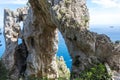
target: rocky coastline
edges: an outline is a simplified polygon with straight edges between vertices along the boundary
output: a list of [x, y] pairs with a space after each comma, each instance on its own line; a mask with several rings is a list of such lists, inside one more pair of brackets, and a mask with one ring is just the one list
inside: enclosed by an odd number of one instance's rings
[[[64, 77], [65, 79], [63, 80], [68, 80], [68, 76], [72, 80], [79, 77], [79, 74], [86, 69], [90, 67], [94, 64], [98, 62], [105, 64], [109, 74], [112, 74], [112, 79], [115, 80], [119, 80], [120, 70], [120, 43], [116, 41], [116, 43], [112, 42], [108, 36], [104, 34], [98, 34], [94, 32], [89, 31], [89, 13], [88, 9], [86, 5], [86, 0], [29, 0], [29, 6], [27, 7], [19, 8], [15, 11], [11, 11], [10, 9], [5, 9], [4, 12], [4, 34], [6, 47], [4, 55], [2, 57], [2, 62], [3, 62], [5, 66], [9, 71], [10, 80], [17, 80], [22, 77], [25, 77], [22, 79], [27, 80], [27, 77], [33, 77], [31, 76], [38, 77], [46, 77], [49, 79], [55, 80], [60, 77]], [[66, 44], [69, 52], [72, 59], [72, 69], [71, 71], [67, 68], [63, 58], [57, 59], [56, 54], [56, 53], [58, 49], [58, 32], [59, 30], [62, 34]], [[21, 30], [20, 26], [20, 22], [23, 22], [23, 30]], [[22, 39], [22, 43], [18, 45], [18, 38]]]

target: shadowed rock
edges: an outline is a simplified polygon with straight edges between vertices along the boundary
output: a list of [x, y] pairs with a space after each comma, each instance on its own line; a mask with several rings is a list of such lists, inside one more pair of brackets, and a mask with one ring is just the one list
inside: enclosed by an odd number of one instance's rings
[[27, 61], [28, 53], [27, 48], [24, 42], [24, 40], [22, 43], [15, 48], [14, 59], [14, 64], [12, 68], [9, 73], [10, 77], [11, 75], [10, 79], [15, 80], [16, 80], [21, 77], [25, 77], [26, 74], [25, 73], [26, 67], [27, 69], [27, 64], [26, 59]]

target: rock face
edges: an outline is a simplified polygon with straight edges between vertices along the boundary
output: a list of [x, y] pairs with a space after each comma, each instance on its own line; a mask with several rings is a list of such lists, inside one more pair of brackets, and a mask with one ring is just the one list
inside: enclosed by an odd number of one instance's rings
[[15, 80], [16, 80], [21, 77], [24, 77], [25, 75], [25, 71], [27, 67], [27, 63], [26, 60], [27, 62], [28, 53], [27, 48], [24, 42], [24, 40], [22, 43], [17, 46], [16, 45], [14, 56], [13, 55], [14, 59], [14, 64], [11, 69], [9, 73], [10, 77], [10, 79]]
[[[6, 67], [9, 71], [13, 71], [12, 70], [14, 67], [16, 61], [14, 55], [16, 51], [16, 47], [18, 46], [18, 38], [20, 38], [21, 32], [20, 25], [20, 21], [23, 21], [24, 20], [27, 13], [27, 9], [29, 8], [24, 7], [26, 8], [19, 8], [15, 11], [10, 11], [12, 10], [6, 9], [4, 11], [4, 29], [5, 43], [6, 46], [4, 55], [2, 56], [2, 60], [4, 63]], [[15, 79], [16, 79], [15, 76], [12, 78]], [[17, 72], [13, 73], [15, 74]], [[11, 75], [13, 75], [12, 73]], [[18, 79], [18, 76], [17, 77]]]
[[[59, 71], [58, 73], [59, 68], [57, 64], [56, 55], [56, 54], [58, 47], [58, 30], [55, 26], [55, 25], [50, 23], [53, 23], [48, 21], [50, 20], [45, 20], [45, 19], [42, 14], [38, 15], [39, 17], [39, 19], [34, 17], [33, 12], [31, 8], [28, 11], [28, 8], [20, 8], [15, 12], [11, 11], [6, 9], [5, 12], [4, 33], [6, 40], [6, 50], [2, 58], [3, 61], [7, 69], [9, 69], [10, 73], [9, 72], [10, 78], [11, 79], [16, 80], [21, 77], [35, 76], [36, 77], [43, 77], [54, 78], [54, 79], [59, 77]], [[25, 41], [21, 43], [23, 44], [18, 45], [18, 38], [20, 38], [24, 40]], [[20, 30], [20, 21], [23, 21], [23, 25], [24, 27], [22, 31]], [[63, 70], [64, 70], [65, 68], [68, 73], [69, 71], [66, 66]], [[19, 26], [14, 25], [16, 24], [19, 25]], [[62, 69], [64, 67], [63, 65]], [[9, 19], [10, 16], [10, 21]], [[16, 36], [13, 35], [15, 34]], [[69, 72], [68, 74], [70, 74]], [[42, 21], [39, 21], [40, 20]], [[10, 24], [12, 25], [9, 25]], [[12, 41], [13, 40], [15, 41]]]
[[114, 46], [113, 52], [112, 56], [111, 56], [107, 58], [107, 62], [112, 70], [113, 80], [119, 80], [120, 78], [120, 41], [119, 43], [115, 43]]
[[[33, 19], [39, 20], [38, 19], [38, 15], [44, 17], [45, 21], [44, 22], [48, 20], [46, 19], [50, 19], [45, 23], [48, 24], [49, 22], [49, 25], [52, 24], [59, 29], [63, 36], [65, 40], [69, 50], [71, 56], [73, 60], [73, 64], [72, 69], [73, 72], [78, 71], [76, 72], [80, 71], [81, 67], [77, 67], [76, 69], [76, 65], [74, 65], [76, 60], [76, 56], [77, 58], [81, 58], [83, 59], [82, 61], [87, 58], [87, 55], [82, 52], [85, 51], [87, 49], [86, 46], [88, 46], [88, 50], [87, 52], [93, 52], [95, 47], [92, 46], [95, 46], [95, 40], [93, 36], [92, 38], [92, 34], [88, 34], [91, 33], [87, 31], [89, 21], [89, 17], [88, 10], [85, 4], [85, 0], [74, 0], [76, 1], [68, 0], [53, 0], [55, 1], [47, 0], [35, 0], [37, 1], [30, 0], [30, 2], [33, 12]], [[40, 19], [38, 23], [41, 23]], [[77, 59], [78, 63], [80, 63], [79, 61], [78, 61]], [[36, 20], [34, 23], [37, 22]], [[81, 49], [83, 49], [83, 51], [82, 51]], [[82, 64], [78, 65], [80, 66]], [[87, 35], [88, 37], [85, 36]], [[48, 26], [47, 28], [49, 28]], [[43, 25], [43, 22], [42, 23]], [[83, 41], [84, 40], [86, 41]], [[87, 43], [84, 43], [85, 42]], [[92, 47], [94, 48], [91, 48]]]
[[[112, 43], [112, 41], [107, 36], [103, 34], [99, 34], [92, 32], [91, 33], [88, 29], [89, 23], [89, 15], [85, 0], [29, 0], [30, 6], [29, 10], [28, 10], [27, 9], [25, 14], [23, 9], [23, 11], [14, 13], [8, 10], [5, 10], [5, 20], [4, 25], [5, 23], [4, 29], [5, 27], [4, 33], [6, 40], [6, 51], [3, 57], [3, 60], [5, 64], [8, 69], [12, 69], [13, 65], [17, 63], [15, 70], [19, 72], [18, 76], [19, 74], [20, 76], [23, 72], [25, 77], [26, 76], [45, 77], [55, 79], [62, 76], [59, 75], [64, 72], [63, 66], [60, 66], [61, 63], [57, 64], [56, 55], [56, 54], [58, 47], [58, 30], [61, 32], [64, 38], [69, 51], [71, 58], [72, 56], [72, 61], [71, 80], [79, 76], [80, 73], [87, 68], [91, 67], [91, 65], [97, 62], [107, 62], [110, 67], [113, 67], [114, 70], [119, 71], [120, 69], [119, 57], [120, 51], [120, 46], [117, 44]], [[25, 57], [23, 55], [24, 61], [20, 60], [14, 59], [15, 58], [14, 54], [18, 53], [18, 54], [20, 58], [19, 51], [14, 48], [19, 45], [17, 43], [19, 35], [21, 35], [21, 38], [24, 40], [24, 45], [26, 46], [26, 50]], [[22, 34], [20, 34], [20, 28], [18, 25], [20, 21], [23, 21], [23, 29]], [[58, 70], [62, 68], [63, 72]], [[28, 11], [28, 14], [25, 18], [25, 16], [27, 12]], [[66, 67], [65, 70], [67, 71]], [[22, 62], [23, 64], [20, 63]]]
[[[86, 6], [86, 1], [84, 0], [37, 0], [35, 1], [33, 0], [28, 1], [30, 2], [33, 11], [33, 15], [37, 17], [39, 13], [40, 14], [43, 13], [45, 14], [41, 16], [47, 17], [45, 18], [46, 20], [48, 16], [50, 21], [57, 27], [62, 34], [64, 38], [69, 51], [73, 61], [72, 64], [72, 73], [74, 73], [74, 77], [73, 75], [72, 78], [77, 77], [79, 77], [80, 72], [90, 66], [93, 62], [98, 60], [102, 62], [106, 62], [108, 58], [108, 57], [112, 56], [112, 55], [117, 52], [113, 52], [114, 48], [114, 46], [110, 39], [106, 35], [94, 33], [95, 32], [91, 32], [86, 28], [88, 28], [89, 20], [89, 15], [88, 10]], [[38, 11], [38, 13], [35, 12]], [[52, 17], [49, 17], [50, 15]], [[119, 62], [119, 60], [116, 61]]]
[[16, 10], [18, 11], [12, 11], [8, 9], [5, 9], [4, 12], [4, 29], [5, 43], [6, 46], [4, 55], [2, 57], [4, 62], [7, 69], [11, 69], [14, 63], [14, 58], [13, 55], [14, 57], [15, 48], [18, 44], [18, 38], [20, 34], [19, 34], [21, 30], [20, 29], [20, 25], [19, 25], [21, 20], [22, 22], [25, 14], [26, 15], [27, 14], [26, 9], [28, 8], [20, 8], [18, 9]]
[[[52, 23], [49, 19], [50, 19], [50, 15], [47, 14], [41, 11], [36, 10], [39, 8], [34, 8], [34, 10], [29, 9], [27, 18], [25, 22], [24, 23], [24, 29], [23, 33], [24, 31], [23, 37], [25, 41], [29, 54], [28, 55], [27, 62], [27, 66], [26, 73], [29, 77], [30, 75], [34, 76], [41, 77], [47, 76], [49, 78], [57, 78], [58, 76], [57, 66], [56, 61], [56, 54], [58, 47], [58, 31], [55, 25], [53, 24]], [[35, 6], [38, 6], [36, 5], [32, 4]], [[33, 15], [34, 14], [36, 15]]]

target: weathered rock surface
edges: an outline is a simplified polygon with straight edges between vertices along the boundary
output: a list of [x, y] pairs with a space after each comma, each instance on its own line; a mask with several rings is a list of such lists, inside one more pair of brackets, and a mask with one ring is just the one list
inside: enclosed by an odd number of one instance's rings
[[[21, 68], [21, 64], [25, 64], [21, 62], [20, 64], [20, 60], [23, 60], [18, 58], [19, 56], [20, 58], [20, 55], [18, 55], [23, 53], [24, 55], [23, 51], [26, 51], [22, 49], [25, 47], [21, 46], [23, 48], [20, 48], [20, 52], [18, 48], [17, 50], [16, 47], [18, 47], [19, 49], [18, 43], [18, 38], [21, 38], [21, 34], [20, 23], [21, 21], [25, 20], [25, 18], [27, 14], [28, 8], [26, 7], [23, 8], [19, 8], [15, 11], [10, 11], [12, 10], [6, 9], [4, 11], [4, 28], [5, 44], [5, 51], [2, 57], [2, 60], [6, 67], [10, 72], [10, 74], [9, 74], [11, 79], [16, 80], [17, 80], [20, 75]], [[16, 53], [18, 56], [15, 56]]]
[[[85, 1], [75, 0], [76, 1], [68, 0], [60, 0], [54, 1], [48, 0], [50, 1], [44, 0], [35, 0], [37, 1], [30, 0], [30, 2], [33, 12], [33, 19], [37, 18], [36, 20], [38, 20], [38, 16], [38, 15], [46, 18], [43, 19], [49, 19], [47, 23], [46, 21], [46, 25], [49, 21], [50, 23], [48, 24], [55, 24], [55, 28], [56, 27], [59, 29], [63, 36], [65, 40], [69, 50], [71, 56], [73, 60], [72, 72], [73, 71], [77, 71], [77, 72], [81, 70], [81, 67], [74, 65], [76, 57], [78, 58], [82, 58], [80, 59], [81, 61], [85, 61], [86, 58], [87, 60], [87, 55], [82, 52], [82, 49], [84, 52], [87, 48], [89, 53], [90, 50], [91, 54], [95, 49], [93, 48], [95, 41], [94, 37], [90, 36], [93, 34], [89, 34], [89, 33], [86, 29], [88, 28], [89, 18], [88, 10], [85, 4]], [[79, 61], [78, 59], [77, 62], [79, 66], [81, 65]], [[38, 23], [41, 23], [40, 19]], [[84, 43], [85, 42], [87, 43]], [[87, 46], [89, 47], [86, 47]]]
[[[86, 1], [84, 0], [37, 0], [35, 1], [33, 0], [28, 1], [30, 2], [32, 9], [33, 10], [33, 15], [37, 17], [38, 14], [44, 13], [44, 16], [48, 16], [49, 18], [49, 21], [53, 22], [62, 34], [64, 38], [69, 51], [71, 56], [73, 60], [72, 65], [72, 73], [74, 73], [75, 77], [79, 76], [79, 73], [83, 70], [91, 65], [91, 61], [95, 61], [96, 59], [100, 61], [105, 62], [106, 61], [108, 57], [112, 56], [115, 53], [113, 52], [114, 46], [111, 40], [106, 35], [100, 34], [100, 35], [96, 33], [92, 32], [91, 32], [88, 30], [87, 30], [89, 22], [89, 15], [88, 10], [86, 6]], [[36, 12], [37, 9], [38, 13], [37, 14], [35, 13], [34, 12]], [[49, 17], [50, 15], [52, 17]], [[48, 17], [44, 18], [47, 19], [47, 18]]]
[[[55, 25], [53, 24], [52, 23], [49, 19], [50, 19], [50, 15], [48, 15], [45, 13], [41, 11], [36, 10], [39, 8], [34, 8], [33, 12], [30, 8], [29, 10], [28, 13], [29, 11], [26, 21], [24, 23], [24, 32], [23, 30], [24, 34], [23, 37], [25, 41], [29, 54], [28, 55], [27, 62], [27, 66], [26, 73], [28, 76], [33, 75], [31, 76], [41, 77], [45, 77], [47, 76], [49, 78], [56, 78], [58, 77], [58, 73], [56, 59], [56, 54], [58, 47], [58, 31]], [[38, 6], [36, 5], [32, 4], [35, 6]], [[34, 14], [36, 15], [33, 15]]]
[[15, 80], [16, 80], [21, 77], [24, 77], [25, 75], [25, 71], [27, 67], [27, 62], [26, 62], [28, 54], [27, 48], [24, 42], [24, 40], [22, 43], [17, 46], [16, 45], [14, 56], [14, 64], [9, 73], [10, 77], [10, 79]]
[[[5, 10], [5, 24], [4, 28], [5, 33], [4, 33], [6, 40], [6, 51], [3, 56], [2, 58], [4, 63], [6, 66], [6, 68], [10, 70], [10, 74], [9, 74], [11, 79], [16, 80], [20, 77], [32, 76], [39, 77], [43, 77], [54, 78], [54, 79], [59, 77], [59, 73], [58, 70], [61, 66], [60, 64], [58, 68], [57, 61], [62, 62], [58, 60], [56, 60], [56, 55], [58, 43], [58, 31], [54, 24], [50, 24], [52, 23], [48, 21], [50, 20], [45, 20], [43, 16], [44, 15], [40, 15], [38, 20], [38, 17], [35, 18], [32, 14], [33, 14], [33, 12], [30, 8], [28, 11], [28, 8], [21, 8], [14, 12], [9, 10]], [[26, 41], [21, 43], [23, 44], [19, 45], [18, 45], [18, 38], [21, 38]], [[23, 31], [20, 30], [20, 21], [23, 21], [23, 25], [24, 27]], [[67, 69], [66, 71], [68, 70], [66, 66], [63, 70]], [[10, 16], [11, 20], [7, 20]], [[13, 36], [13, 31], [16, 36]], [[19, 26], [14, 25], [16, 24], [19, 25]], [[61, 67], [63, 68], [65, 64]], [[10, 37], [6, 36], [9, 35]], [[10, 58], [10, 59], [8, 58], [9, 56]], [[45, 22], [47, 21], [48, 23]], [[12, 25], [7, 25], [10, 24]], [[63, 61], [62, 63], [64, 63]], [[39, 21], [40, 20], [42, 21]], [[39, 22], [41, 23], [38, 23]], [[16, 29], [17, 28], [19, 29]], [[9, 34], [10, 33], [12, 34]], [[8, 39], [10, 40], [7, 40]], [[12, 41], [13, 40], [15, 41]]]
[[[70, 55], [72, 58], [72, 68], [71, 73], [74, 73], [74, 75], [71, 75], [71, 80], [77, 77], [79, 77], [79, 74], [84, 70], [89, 67], [93, 64], [100, 61], [101, 62], [107, 62], [110, 67], [111, 68], [119, 72], [120, 68], [119, 53], [120, 55], [120, 47], [118, 44], [114, 44], [107, 36], [103, 34], [99, 34], [92, 32], [91, 33], [88, 29], [89, 23], [89, 15], [85, 0], [29, 0], [30, 5], [31, 7], [29, 8], [27, 17], [24, 17], [24, 10], [20, 12], [18, 9], [18, 14], [22, 14], [22, 16], [20, 15], [14, 18], [15, 15], [9, 18], [13, 12], [9, 12], [9, 10], [4, 11], [6, 15], [5, 18], [5, 23], [4, 21], [5, 27], [6, 47], [6, 51], [3, 57], [3, 60], [7, 68], [11, 69], [16, 62], [19, 66], [16, 68], [20, 75], [21, 71], [25, 67], [22, 67], [21, 63], [22, 62], [18, 60], [14, 60], [15, 47], [18, 45], [17, 42], [19, 35], [20, 27], [17, 27], [20, 21], [23, 21], [23, 25], [24, 27], [21, 36], [22, 39], [24, 39], [27, 51], [27, 55], [28, 55], [23, 62], [24, 63], [25, 62], [26, 67], [24, 71], [25, 76], [46, 77], [55, 79], [61, 76], [58, 74], [64, 73], [64, 71], [59, 72], [59, 68], [63, 67], [59, 65], [63, 64], [64, 63], [57, 64], [56, 55], [56, 54], [58, 47], [58, 30], [61, 32], [64, 38], [69, 51]], [[16, 34], [15, 36], [12, 34]], [[65, 70], [67, 70], [66, 67]]]
[[21, 30], [20, 29], [20, 24], [19, 26], [20, 21], [23, 21], [24, 16], [27, 14], [26, 9], [28, 8], [18, 8], [17, 11], [12, 11], [8, 9], [5, 9], [4, 12], [4, 31], [5, 41], [5, 45], [6, 49], [5, 47], [5, 52], [3, 56], [2, 55], [3, 62], [4, 62], [7, 69], [11, 69], [13, 67], [14, 61], [14, 56], [15, 48], [18, 44], [18, 38], [20, 34], [19, 34]]

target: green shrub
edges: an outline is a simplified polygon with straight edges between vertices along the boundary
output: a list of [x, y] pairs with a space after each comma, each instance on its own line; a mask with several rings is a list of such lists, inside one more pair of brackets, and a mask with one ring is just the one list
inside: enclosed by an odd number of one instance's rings
[[7, 80], [8, 76], [8, 71], [3, 64], [0, 58], [0, 80]]
[[93, 66], [93, 67], [82, 72], [81, 73], [79, 76], [81, 77], [76, 79], [74, 80], [111, 80], [111, 75], [110, 75], [107, 73], [105, 65], [104, 65], [100, 63], [98, 64]]

